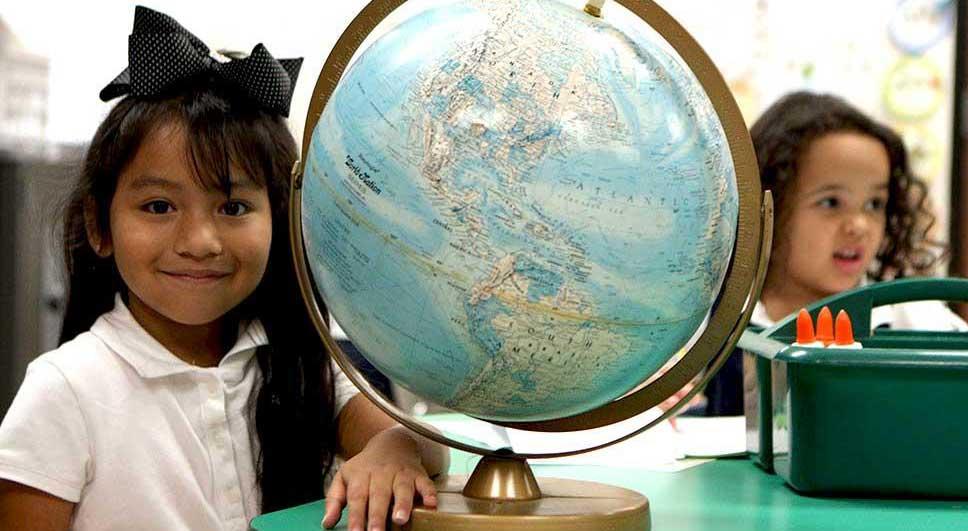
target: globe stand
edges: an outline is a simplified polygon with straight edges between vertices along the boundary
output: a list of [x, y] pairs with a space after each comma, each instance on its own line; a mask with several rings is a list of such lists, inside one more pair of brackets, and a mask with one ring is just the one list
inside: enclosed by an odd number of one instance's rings
[[[550, 478], [535, 479], [525, 459], [565, 457], [614, 445], [646, 430], [674, 414], [697, 394], [728, 358], [747, 324], [764, 281], [772, 236], [772, 198], [761, 191], [755, 155], [744, 121], [724, 79], [702, 49], [672, 17], [651, 0], [615, 0], [651, 27], [671, 45], [699, 81], [715, 109], [730, 149], [739, 195], [739, 206], [733, 255], [705, 328], [685, 355], [660, 377], [612, 402], [570, 417], [525, 422], [489, 420], [495, 425], [537, 432], [566, 432], [593, 429], [621, 422], [659, 405], [701, 374], [695, 387], [659, 417], [621, 437], [595, 446], [551, 453], [517, 454], [484, 448], [450, 437], [404, 413], [360, 375], [329, 334], [326, 312], [308, 269], [302, 229], [302, 207], [303, 163], [312, 166], [310, 148], [317, 123], [351, 59], [374, 28], [406, 0], [372, 0], [341, 35], [317, 79], [304, 130], [302, 156], [293, 167], [290, 201], [290, 237], [293, 244], [293, 257], [303, 299], [327, 349], [352, 382], [378, 407], [415, 433], [457, 450], [484, 455], [471, 476], [442, 476], [437, 482], [437, 507], [415, 507], [408, 525], [390, 527], [399, 530], [522, 530], [535, 531], [650, 530], [649, 500], [637, 492], [600, 483]], [[603, 0], [589, 0], [584, 12], [593, 17], [601, 17]], [[366, 219], [351, 217], [352, 224], [366, 223]]]
[[474, 472], [467, 481], [462, 491], [463, 495], [472, 498], [486, 500], [507, 500], [528, 501], [541, 498], [541, 492], [537, 482], [526, 460], [516, 456], [508, 450], [500, 450], [497, 455], [484, 456], [475, 468]]
[[436, 483], [438, 491], [436, 508], [415, 507], [408, 523], [403, 526], [392, 526], [394, 530], [407, 531], [456, 530], [463, 531], [525, 529], [532, 531], [641, 531], [651, 529], [649, 503], [646, 497], [634, 491], [604, 484], [574, 480], [547, 478], [536, 480], [526, 460], [505, 450], [482, 458], [469, 478], [465, 476], [442, 476]]

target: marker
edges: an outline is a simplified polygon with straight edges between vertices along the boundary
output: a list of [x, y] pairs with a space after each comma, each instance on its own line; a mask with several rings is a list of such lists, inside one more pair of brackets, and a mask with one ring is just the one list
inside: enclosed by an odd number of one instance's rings
[[835, 339], [832, 347], [848, 349], [862, 349], [861, 343], [854, 341], [851, 322], [849, 316], [844, 310], [840, 310], [837, 315], [835, 326]]
[[796, 326], [796, 340], [792, 346], [808, 347], [815, 348], [821, 348], [825, 345], [816, 339], [814, 332], [813, 322], [811, 316], [805, 309], [801, 309], [797, 315]]
[[834, 342], [834, 334], [833, 317], [830, 309], [825, 305], [820, 311], [817, 319], [816, 340], [822, 342], [824, 346], [828, 346]]

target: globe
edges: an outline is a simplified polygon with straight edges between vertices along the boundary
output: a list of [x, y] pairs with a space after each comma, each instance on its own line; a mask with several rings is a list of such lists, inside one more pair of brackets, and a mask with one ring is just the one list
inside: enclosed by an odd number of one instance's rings
[[722, 125], [700, 82], [663, 39], [640, 19], [622, 23], [593, 17], [576, 7], [553, 0], [461, 0], [433, 6], [405, 19], [369, 44], [340, 79], [313, 130], [304, 161], [302, 222], [307, 264], [314, 283], [330, 311], [362, 354], [392, 381], [422, 397], [468, 415], [499, 422], [542, 421], [580, 414], [619, 398], [658, 372], [700, 330], [720, 291], [735, 242], [739, 207], [735, 170]]

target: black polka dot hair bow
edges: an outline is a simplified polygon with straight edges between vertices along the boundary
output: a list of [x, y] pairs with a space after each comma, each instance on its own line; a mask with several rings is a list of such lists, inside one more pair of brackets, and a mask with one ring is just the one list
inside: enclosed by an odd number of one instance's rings
[[206, 72], [210, 72], [242, 90], [266, 110], [288, 116], [292, 93], [302, 62], [302, 58], [275, 60], [261, 43], [255, 46], [249, 56], [241, 58], [214, 57], [207, 46], [168, 15], [138, 5], [135, 12], [134, 27], [129, 39], [128, 54], [129, 66], [99, 93], [103, 102], [127, 94], [138, 96], [154, 96], [181, 81]]

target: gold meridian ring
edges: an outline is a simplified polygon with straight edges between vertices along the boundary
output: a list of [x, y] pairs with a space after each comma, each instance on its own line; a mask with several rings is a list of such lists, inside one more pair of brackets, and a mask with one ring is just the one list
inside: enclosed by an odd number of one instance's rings
[[[719, 367], [729, 355], [748, 320], [753, 304], [745, 307], [747, 299], [758, 294], [769, 251], [769, 231], [763, 228], [772, 224], [772, 204], [768, 196], [763, 202], [754, 150], [742, 115], [723, 77], [705, 52], [677, 21], [651, 0], [615, 0], [654, 29], [670, 44], [695, 75], [713, 105], [725, 133], [736, 174], [739, 200], [736, 240], [727, 273], [705, 329], [695, 344], [682, 359], [654, 381], [632, 393], [587, 412], [564, 418], [530, 422], [487, 422], [517, 429], [546, 432], [576, 431], [597, 428], [625, 420], [656, 406], [691, 381], [715, 359], [714, 366]], [[428, 425], [414, 419], [373, 388], [331, 338], [323, 311], [307, 270], [302, 231], [301, 204], [302, 167], [298, 161], [293, 170], [292, 194], [290, 198], [290, 232], [298, 277], [304, 300], [328, 350], [349, 378], [377, 405], [397, 421], [424, 436], [454, 448], [483, 455], [493, 454], [493, 450], [463, 443], [441, 434]], [[372, 0], [351, 22], [336, 43], [321, 71], [314, 89], [303, 132], [302, 160], [306, 159], [316, 124], [352, 57], [375, 27], [407, 0]], [[650, 427], [672, 414], [704, 385], [711, 376], [711, 370], [694, 390], [660, 418], [625, 436], [605, 444], [574, 451], [520, 455], [524, 457], [555, 457], [572, 455], [614, 444]]]

